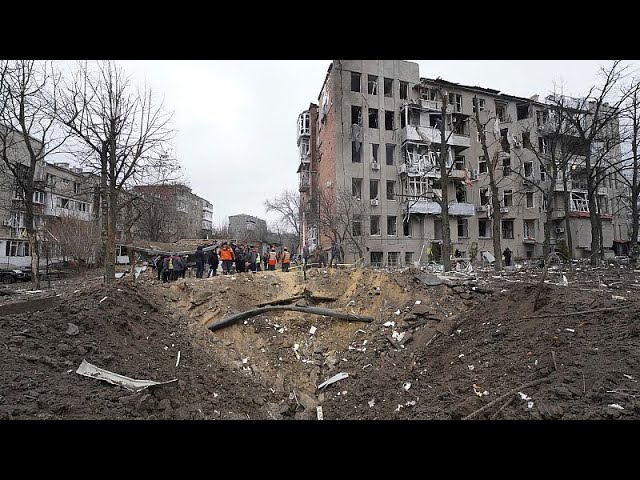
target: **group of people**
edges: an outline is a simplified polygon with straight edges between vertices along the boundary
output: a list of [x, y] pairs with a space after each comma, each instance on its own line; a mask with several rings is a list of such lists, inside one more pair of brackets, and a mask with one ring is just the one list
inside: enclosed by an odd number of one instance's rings
[[[276, 265], [280, 264], [283, 272], [288, 272], [291, 261], [291, 254], [285, 246], [281, 251], [276, 251], [275, 246], [271, 246], [267, 252], [261, 254], [255, 246], [248, 246], [244, 244], [237, 245], [233, 243], [224, 242], [219, 249], [215, 248], [205, 253], [203, 246], [198, 246], [194, 255], [195, 259], [196, 278], [205, 278], [205, 264], [209, 266], [207, 277], [216, 276], [220, 264], [222, 264], [222, 275], [228, 275], [233, 272], [238, 273], [255, 273], [262, 270], [276, 270]], [[186, 258], [179, 255], [159, 255], [154, 259], [153, 264], [157, 272], [157, 279], [166, 282], [173, 281], [180, 277], [184, 278], [187, 269]]]
[[165, 256], [158, 256], [154, 259], [154, 263], [157, 273], [157, 279], [161, 280], [165, 283], [171, 281], [177, 280], [179, 278], [185, 278], [186, 268], [187, 270], [186, 260], [186, 256], [184, 257], [180, 255], [169, 255]]

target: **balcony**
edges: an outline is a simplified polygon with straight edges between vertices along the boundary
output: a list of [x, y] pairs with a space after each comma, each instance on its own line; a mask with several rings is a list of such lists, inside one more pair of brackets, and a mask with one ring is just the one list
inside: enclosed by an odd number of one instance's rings
[[[432, 127], [408, 125], [400, 130], [400, 136], [401, 144], [409, 141], [423, 143], [427, 143], [429, 142], [439, 144], [441, 135], [440, 131]], [[456, 146], [466, 148], [470, 147], [470, 137], [457, 134], [450, 135], [452, 131], [445, 131], [446, 135], [449, 139], [447, 143], [452, 146]]]
[[303, 193], [308, 191], [310, 186], [308, 181], [301, 181], [299, 185], [299, 192]]
[[533, 237], [526, 236], [528, 237], [524, 237], [522, 242], [524, 243], [522, 244], [536, 244], [536, 239]]
[[[441, 206], [436, 202], [429, 199], [418, 199], [416, 200], [408, 199], [409, 213], [424, 214], [432, 214], [437, 215], [441, 214]], [[475, 216], [475, 205], [468, 203], [453, 202], [449, 204], [449, 215], [454, 216]]]

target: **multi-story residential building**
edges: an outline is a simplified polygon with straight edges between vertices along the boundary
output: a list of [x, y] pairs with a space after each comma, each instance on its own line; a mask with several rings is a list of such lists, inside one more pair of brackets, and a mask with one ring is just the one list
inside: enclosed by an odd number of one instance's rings
[[[46, 238], [42, 233], [52, 218], [70, 216], [87, 221], [92, 220], [94, 200], [97, 193], [95, 176], [63, 162], [53, 163], [42, 162], [36, 165], [34, 180], [35, 189], [33, 196], [36, 211], [34, 221], [36, 230], [41, 231], [41, 238]], [[0, 170], [0, 215], [4, 218], [0, 227], [0, 262], [23, 266], [30, 265], [31, 259], [26, 232], [25, 217], [25, 206], [23, 192], [9, 170], [4, 166]], [[26, 164], [27, 155], [22, 155], [20, 163]]]
[[[492, 251], [492, 220], [488, 170], [490, 163], [484, 158], [475, 118], [476, 98], [481, 123], [490, 117], [499, 119], [489, 123], [499, 144], [499, 167], [496, 172], [500, 203], [500, 227], [502, 248], [509, 247], [515, 258], [534, 258], [542, 255], [542, 241], [547, 209], [542, 190], [548, 185], [547, 169], [533, 150], [544, 153], [550, 135], [554, 135], [549, 119], [553, 116], [551, 104], [538, 101], [538, 97], [526, 98], [503, 94], [493, 89], [462, 85], [439, 79], [419, 78], [418, 64], [399, 60], [334, 60], [330, 66], [319, 96], [319, 108], [304, 111], [298, 118], [298, 145], [304, 145], [309, 137], [310, 155], [301, 151], [299, 168], [303, 232], [301, 241], [308, 239], [327, 246], [331, 235], [319, 220], [318, 195], [335, 199], [346, 192], [359, 202], [360, 208], [350, 221], [350, 236], [362, 239], [365, 265], [396, 266], [424, 262], [442, 240], [441, 206], [436, 200], [446, 187], [448, 194], [452, 248], [465, 256], [471, 251]], [[575, 257], [589, 257], [591, 235], [584, 177], [584, 155], [573, 154], [569, 168], [570, 221]], [[612, 205], [623, 186], [614, 170], [605, 168], [602, 173], [606, 178], [598, 190], [598, 203], [603, 225], [603, 246], [627, 240], [626, 215]], [[564, 189], [558, 182], [551, 199], [554, 203], [552, 245], [564, 239], [565, 229]], [[448, 147], [447, 165], [449, 173], [447, 185], [443, 185], [437, 158], [441, 148], [440, 126], [444, 120]], [[348, 259], [355, 260], [357, 255], [350, 242], [344, 241], [343, 247]], [[568, 143], [577, 143], [570, 132], [564, 132]], [[443, 100], [446, 104], [446, 115], [442, 118]], [[311, 121], [315, 110], [317, 121]], [[335, 215], [346, 215], [336, 209]], [[619, 148], [611, 154], [619, 155]]]
[[141, 222], [145, 224], [146, 229], [141, 225], [134, 225], [135, 237], [148, 240], [168, 242], [174, 242], [180, 239], [197, 238], [205, 238], [211, 234], [213, 211], [213, 206], [211, 202], [193, 193], [188, 186], [181, 184], [163, 184], [161, 185], [140, 185], [132, 187], [133, 192], [154, 202], [160, 207], [152, 215], [159, 213], [161, 218], [143, 218]]
[[228, 216], [228, 234], [230, 238], [245, 242], [256, 241], [263, 242], [267, 240], [267, 226], [266, 221], [257, 217], [245, 214], [240, 214], [236, 215]]

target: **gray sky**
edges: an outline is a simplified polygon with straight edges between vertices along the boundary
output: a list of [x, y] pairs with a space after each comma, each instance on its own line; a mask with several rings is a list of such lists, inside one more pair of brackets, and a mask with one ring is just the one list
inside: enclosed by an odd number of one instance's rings
[[[219, 60], [177, 61], [161, 60], [157, 61], [124, 61], [118, 62], [138, 81], [147, 81], [154, 90], [164, 94], [167, 107], [175, 112], [174, 125], [178, 132], [174, 142], [174, 150], [182, 165], [194, 193], [211, 201], [214, 206], [214, 224], [222, 223], [230, 215], [246, 213], [274, 222], [277, 216], [264, 214], [263, 200], [276, 197], [283, 189], [297, 190], [297, 170], [296, 123], [298, 114], [307, 108], [310, 102], [316, 102], [331, 60], [290, 60], [286, 61], [256, 60], [223, 61]], [[597, 80], [600, 65], [610, 65], [611, 61], [579, 60], [557, 60], [549, 61], [413, 60], [420, 64], [420, 77], [434, 78], [439, 77], [453, 82], [496, 89], [511, 95], [529, 97], [535, 94], [546, 95], [559, 83], [563, 83], [565, 95], [583, 96]]]

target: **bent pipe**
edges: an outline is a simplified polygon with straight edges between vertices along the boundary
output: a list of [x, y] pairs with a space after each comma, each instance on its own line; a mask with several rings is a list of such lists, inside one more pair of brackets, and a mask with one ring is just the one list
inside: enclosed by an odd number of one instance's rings
[[214, 331], [232, 324], [238, 321], [244, 320], [270, 311], [286, 311], [286, 310], [331, 317], [349, 321], [360, 321], [369, 323], [373, 321], [373, 317], [362, 316], [351, 313], [335, 312], [337, 311], [322, 308], [314, 307], [284, 306], [275, 306], [269, 305], [267, 306], [253, 309], [236, 314], [231, 315], [207, 326], [207, 329]]

